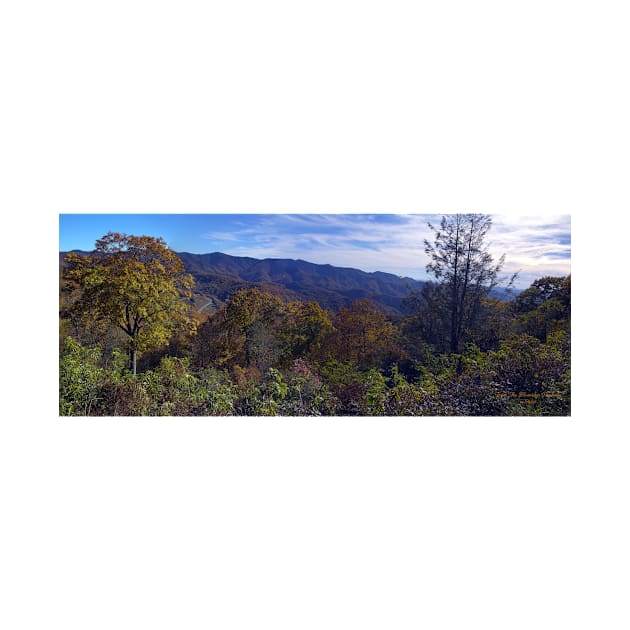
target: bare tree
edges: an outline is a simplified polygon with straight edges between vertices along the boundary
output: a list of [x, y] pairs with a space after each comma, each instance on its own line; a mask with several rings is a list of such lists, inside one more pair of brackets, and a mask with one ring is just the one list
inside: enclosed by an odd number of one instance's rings
[[451, 353], [459, 353], [462, 341], [478, 317], [482, 301], [498, 283], [500, 271], [504, 262], [505, 254], [496, 263], [487, 248], [486, 237], [492, 225], [491, 216], [483, 214], [456, 214], [443, 216], [439, 228], [428, 224], [434, 235], [433, 243], [425, 240], [425, 252], [431, 258], [426, 267], [427, 272], [433, 275], [438, 283], [441, 299], [437, 302], [441, 317], [448, 326], [449, 349]]

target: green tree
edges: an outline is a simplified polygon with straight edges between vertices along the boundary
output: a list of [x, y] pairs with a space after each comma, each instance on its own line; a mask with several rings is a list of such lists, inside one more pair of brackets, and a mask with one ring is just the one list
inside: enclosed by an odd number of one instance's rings
[[570, 302], [571, 276], [566, 277], [545, 277], [534, 281], [530, 287], [518, 295], [513, 304], [514, 311], [518, 316], [522, 331], [545, 342], [549, 334], [557, 330], [568, 330], [570, 326]]
[[510, 338], [515, 332], [516, 326], [510, 302], [504, 301], [490, 297], [482, 298], [478, 322], [471, 334], [471, 341], [477, 345], [483, 351], [498, 349], [500, 341]]
[[515, 300], [515, 309], [518, 314], [522, 314], [527, 313], [539, 307], [546, 301], [550, 299], [557, 299], [560, 304], [564, 307], [568, 307], [570, 302], [570, 276], [566, 277], [558, 277], [546, 276], [536, 280], [525, 290], [518, 295]]
[[449, 345], [449, 327], [442, 314], [444, 302], [444, 291], [442, 287], [434, 283], [430, 282], [423, 285], [420, 290], [412, 291], [403, 301], [403, 306], [406, 312], [410, 313], [406, 318], [403, 325], [403, 343], [409, 353], [417, 359], [421, 360], [429, 353], [447, 350]]
[[66, 290], [78, 292], [78, 297], [72, 306], [72, 312], [104, 322], [124, 332], [128, 339], [131, 372], [136, 375], [137, 353], [166, 345], [177, 326], [195, 327], [190, 315], [190, 307], [186, 300], [190, 298], [194, 279], [185, 272], [183, 262], [167, 246], [163, 239], [146, 236], [136, 236], [110, 232], [96, 242], [95, 250], [88, 256], [71, 253], [65, 258], [68, 265], [65, 275]]

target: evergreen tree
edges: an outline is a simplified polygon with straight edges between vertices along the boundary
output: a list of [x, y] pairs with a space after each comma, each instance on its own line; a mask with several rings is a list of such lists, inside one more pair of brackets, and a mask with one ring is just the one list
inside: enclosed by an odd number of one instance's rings
[[496, 263], [487, 248], [486, 238], [492, 224], [491, 216], [482, 214], [456, 214], [443, 216], [439, 229], [429, 223], [429, 227], [434, 233], [434, 243], [425, 240], [425, 251], [431, 260], [426, 267], [428, 273], [434, 276], [439, 286], [439, 290], [435, 296], [440, 298], [434, 302], [443, 322], [448, 326], [449, 352], [460, 353], [461, 343], [470, 328], [474, 325], [483, 300], [497, 284], [500, 271], [504, 262], [504, 255]]

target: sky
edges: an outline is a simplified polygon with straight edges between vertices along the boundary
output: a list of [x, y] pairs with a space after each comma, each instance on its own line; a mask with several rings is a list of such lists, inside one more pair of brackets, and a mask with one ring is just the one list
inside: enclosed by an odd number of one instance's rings
[[[162, 236], [173, 251], [196, 253], [222, 252], [230, 255], [260, 258], [290, 258], [369, 271], [383, 271], [422, 280], [429, 279], [425, 270], [428, 259], [424, 251], [424, 239], [432, 240], [432, 233], [427, 224], [438, 225], [442, 215], [412, 214], [118, 214], [61, 214], [59, 220], [60, 252], [74, 249], [93, 250], [96, 239], [111, 231], [139, 235]], [[506, 277], [518, 272], [515, 287], [525, 289], [535, 279], [546, 275], [561, 276], [570, 274], [571, 248], [571, 215], [524, 216], [508, 214], [492, 215], [492, 227], [487, 238], [489, 250], [495, 258], [505, 254], [503, 273]]]

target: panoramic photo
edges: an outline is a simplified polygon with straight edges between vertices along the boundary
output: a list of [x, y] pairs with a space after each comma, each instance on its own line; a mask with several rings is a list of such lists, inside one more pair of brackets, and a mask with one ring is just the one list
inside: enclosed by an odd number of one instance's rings
[[59, 415], [66, 416], [570, 416], [571, 215], [537, 216], [471, 214], [63, 214], [59, 216]]

